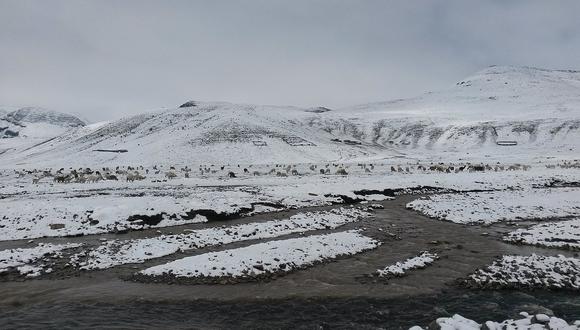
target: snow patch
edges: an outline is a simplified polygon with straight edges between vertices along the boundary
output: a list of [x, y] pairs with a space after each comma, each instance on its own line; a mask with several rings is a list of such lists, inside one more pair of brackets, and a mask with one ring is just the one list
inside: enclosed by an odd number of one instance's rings
[[528, 229], [521, 229], [508, 233], [504, 238], [504, 240], [513, 243], [535, 245], [551, 247], [564, 248], [575, 250], [580, 249], [580, 219], [572, 219], [574, 220], [561, 221], [535, 225]]
[[465, 281], [467, 285], [480, 288], [494, 288], [557, 289], [572, 289], [576, 290], [580, 289], [580, 259], [574, 258], [569, 258], [561, 255], [557, 256], [545, 256], [533, 254], [529, 256], [520, 256], [510, 255], [504, 256], [487, 267], [479, 270], [469, 276]]
[[407, 204], [408, 208], [418, 211], [430, 217], [460, 223], [479, 223], [490, 224], [495, 222], [507, 220], [538, 219], [575, 216], [580, 215], [580, 189], [574, 188], [558, 188], [556, 189], [532, 189], [465, 193], [436, 195], [413, 201]]
[[397, 262], [396, 264], [388, 266], [383, 269], [377, 270], [377, 275], [384, 278], [401, 277], [405, 275], [409, 270], [425, 268], [435, 262], [439, 257], [436, 253], [432, 253], [428, 251], [423, 251], [418, 255], [414, 257], [408, 259], [402, 262]]
[[317, 263], [343, 256], [356, 254], [377, 247], [380, 243], [373, 239], [362, 235], [356, 230], [336, 233], [262, 243], [246, 247], [199, 255], [185, 258], [143, 270], [139, 274], [151, 276], [171, 275], [176, 277], [220, 279], [224, 277], [250, 280], [258, 276], [287, 273], [297, 269], [311, 266]]
[[[540, 314], [531, 315], [525, 312], [519, 314], [524, 318], [516, 319], [510, 319], [498, 322], [494, 321], [487, 321], [481, 324], [457, 314], [450, 317], [446, 317], [438, 318], [435, 322], [440, 330], [478, 330], [482, 329], [493, 330], [511, 329], [528, 330], [536, 329], [540, 330], [544, 329], [548, 330], [576, 330], [580, 329], [580, 321], [576, 321], [571, 324], [569, 324], [564, 320], [557, 317]], [[414, 326], [409, 330], [422, 330], [423, 328], [418, 326]]]
[[364, 217], [370, 216], [370, 214], [354, 208], [341, 208], [328, 211], [300, 213], [287, 219], [219, 227], [188, 231], [187, 233], [175, 235], [167, 235], [151, 238], [124, 241], [116, 240], [108, 241], [93, 250], [74, 255], [71, 259], [73, 263], [86, 270], [103, 269], [127, 263], [141, 263], [147, 260], [172, 254], [177, 252], [190, 250], [242, 241], [263, 239], [310, 231], [326, 229], [335, 229], [348, 223], [357, 221]]
[[28, 277], [35, 277], [41, 275], [43, 271], [48, 270], [42, 261], [45, 256], [49, 256], [53, 257], [60, 256], [61, 251], [82, 246], [82, 244], [73, 244], [73, 243], [57, 245], [40, 243], [38, 246], [31, 248], [24, 248], [12, 249], [0, 251], [0, 273], [8, 272], [11, 269], [16, 269], [21, 275], [25, 275]]

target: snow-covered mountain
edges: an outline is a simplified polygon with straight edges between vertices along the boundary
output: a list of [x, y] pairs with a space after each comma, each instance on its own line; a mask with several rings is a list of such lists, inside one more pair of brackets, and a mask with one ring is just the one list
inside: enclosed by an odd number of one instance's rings
[[515, 141], [521, 146], [529, 147], [578, 145], [580, 141], [580, 71], [561, 71], [524, 67], [491, 67], [459, 82], [454, 86], [446, 90], [428, 93], [415, 98], [361, 105], [337, 110], [332, 117], [323, 115], [311, 119], [309, 125], [340, 134], [349, 134], [366, 142], [395, 147], [402, 151], [411, 149], [462, 150], [484, 147], [496, 147], [497, 141]]
[[[86, 125], [84, 121], [72, 115], [36, 107], [26, 107], [11, 111], [0, 109], [0, 138], [7, 138], [19, 136], [30, 137], [37, 137], [56, 136], [55, 131], [61, 134], [68, 129], [80, 127]], [[42, 127], [47, 129], [38, 129]]]
[[[0, 163], [81, 165], [102, 164], [212, 163], [216, 164], [336, 161], [371, 159], [455, 152], [459, 154], [471, 152], [482, 154], [542, 154], [546, 151], [574, 153], [578, 150], [580, 139], [580, 72], [547, 70], [527, 67], [491, 67], [459, 82], [447, 90], [427, 93], [414, 98], [362, 105], [342, 109], [285, 107], [212, 103], [189, 101], [176, 108], [134, 116], [110, 122], [83, 126], [74, 119], [61, 121], [69, 124], [67, 132], [21, 152], [0, 156]], [[21, 113], [19, 117], [35, 121], [38, 117]], [[501, 141], [516, 142], [517, 146], [501, 146]]]
[[54, 137], [67, 132], [72, 129], [84, 126], [86, 124], [77, 117], [67, 114], [35, 107], [28, 107], [17, 109], [5, 107], [0, 109], [0, 154], [18, 152]]
[[336, 136], [318, 128], [305, 125], [303, 121], [313, 113], [294, 107], [284, 107], [195, 102], [191, 101], [177, 108], [168, 110], [143, 114], [111, 122], [89, 125], [69, 132], [19, 154], [19, 158], [51, 163], [56, 159], [60, 162], [86, 164], [112, 163], [129, 164], [156, 164], [162, 162], [175, 163], [211, 163], [218, 164], [294, 162], [307, 162], [373, 157], [384, 152], [383, 148], [356, 141], [333, 140]]
[[4, 117], [4, 119], [23, 124], [42, 123], [67, 128], [72, 128], [86, 125], [86, 123], [80, 119], [72, 115], [40, 108], [36, 107], [26, 107], [7, 113]]

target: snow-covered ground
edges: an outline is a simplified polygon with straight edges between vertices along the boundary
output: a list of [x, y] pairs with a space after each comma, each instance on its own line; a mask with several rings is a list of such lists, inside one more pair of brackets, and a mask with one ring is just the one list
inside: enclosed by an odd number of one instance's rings
[[138, 239], [126, 241], [118, 240], [108, 241], [93, 250], [81, 252], [72, 257], [72, 263], [84, 270], [103, 269], [129, 263], [141, 263], [147, 260], [164, 256], [180, 251], [184, 251], [248, 240], [257, 240], [282, 236], [297, 233], [327, 229], [335, 229], [347, 223], [356, 221], [371, 215], [356, 208], [341, 208], [329, 211], [300, 213], [287, 219], [243, 224], [232, 226], [226, 226], [189, 231], [183, 234], [173, 235], [166, 235], [150, 238]]
[[[187, 179], [184, 171], [176, 170], [177, 179], [165, 179], [165, 169], [156, 175], [153, 168], [148, 168], [145, 180], [135, 182], [104, 180], [94, 183], [56, 183], [50, 178], [44, 178], [38, 183], [31, 183], [38, 173], [22, 171], [3, 171], [0, 186], [0, 224], [3, 228], [0, 240], [20, 239], [47, 236], [65, 236], [81, 234], [94, 234], [166, 226], [205, 221], [203, 215], [191, 216], [198, 210], [209, 210], [223, 216], [236, 214], [240, 216], [286, 209], [313, 206], [322, 206], [349, 201], [373, 201], [389, 199], [397, 193], [405, 193], [404, 189], [419, 187], [434, 187], [443, 191], [454, 191], [519, 189], [515, 191], [442, 195], [410, 203], [415, 208], [436, 216], [448, 212], [458, 221], [488, 221], [520, 216], [556, 216], [578, 214], [578, 188], [536, 189], [532, 187], [549, 185], [555, 182], [580, 182], [580, 170], [574, 168], [555, 170], [538, 163], [527, 170], [446, 173], [436, 170], [423, 170], [416, 165], [375, 162], [374, 166], [353, 164], [297, 164], [293, 168], [300, 174], [283, 177], [272, 174], [263, 174], [273, 170], [287, 172], [273, 165], [253, 165], [247, 173], [235, 165], [198, 173], [196, 169]], [[346, 168], [348, 175], [333, 174], [338, 168]], [[391, 167], [409, 168], [409, 172], [392, 171]], [[319, 169], [332, 168], [332, 174], [320, 174]], [[229, 170], [237, 173], [235, 178], [228, 178]], [[261, 176], [253, 175], [253, 171], [261, 172]], [[419, 189], [417, 193], [426, 192]]]
[[347, 231], [329, 234], [310, 236], [302, 238], [289, 239], [257, 244], [246, 247], [188, 257], [162, 265], [152, 267], [139, 272], [143, 275], [154, 276], [168, 275], [178, 277], [210, 279], [234, 278], [240, 280], [252, 280], [258, 277], [274, 274], [281, 274], [289, 272], [343, 256], [353, 255], [377, 247], [380, 243], [373, 239], [362, 235], [356, 231]]
[[563, 221], [546, 223], [535, 225], [527, 229], [521, 229], [508, 233], [504, 238], [505, 241], [520, 244], [526, 244], [570, 249], [575, 250], [580, 249], [580, 219], [575, 219]]
[[434, 218], [460, 223], [483, 223], [488, 224], [505, 220], [540, 219], [545, 219], [561, 217], [580, 216], [580, 188], [558, 188], [556, 189], [531, 189], [485, 192], [479, 192], [456, 194], [446, 194], [436, 195], [410, 202], [407, 207], [418, 211]]
[[382, 269], [377, 270], [377, 276], [387, 278], [404, 276], [408, 271], [416, 269], [421, 269], [426, 267], [430, 265], [434, 262], [439, 258], [436, 253], [432, 253], [428, 251], [424, 251], [414, 257], [412, 257], [402, 262], [398, 262], [392, 265], [386, 267]]
[[[450, 317], [446, 317], [438, 318], [435, 322], [437, 329], [446, 330], [478, 330], [482, 329], [489, 330], [502, 330], [506, 329], [529, 330], [576, 330], [580, 329], [580, 320], [576, 320], [571, 323], [557, 317], [544, 314], [539, 314], [531, 315], [525, 312], [520, 312], [522, 318], [516, 319], [510, 319], [503, 321], [486, 321], [481, 324], [457, 314]], [[408, 330], [423, 330], [423, 328], [415, 325]]]
[[82, 244], [75, 244], [71, 243], [67, 244], [45, 244], [41, 243], [36, 246], [31, 248], [24, 248], [12, 249], [0, 251], [0, 273], [5, 273], [12, 269], [18, 271], [21, 275], [25, 275], [28, 277], [35, 277], [52, 270], [43, 263], [43, 259], [47, 257], [59, 257], [62, 250], [80, 247]]
[[520, 256], [510, 255], [504, 256], [500, 259], [495, 261], [486, 268], [477, 270], [466, 279], [466, 283], [470, 286], [481, 288], [507, 288], [530, 289], [569, 289], [576, 290], [580, 289], [580, 259], [576, 258], [570, 258], [562, 256], [545, 256], [534, 254], [527, 256]]
[[[105, 233], [110, 232], [120, 232], [133, 229], [155, 228], [207, 221], [206, 217], [200, 216], [188, 217], [187, 211], [203, 208], [205, 204], [195, 200], [181, 198], [158, 196], [108, 196], [92, 195], [73, 198], [57, 198], [46, 196], [39, 198], [7, 198], [0, 201], [3, 218], [0, 222], [3, 227], [3, 232], [0, 236], [0, 240], [11, 240], [49, 236], [67, 236]], [[219, 210], [219, 206], [214, 207]]]

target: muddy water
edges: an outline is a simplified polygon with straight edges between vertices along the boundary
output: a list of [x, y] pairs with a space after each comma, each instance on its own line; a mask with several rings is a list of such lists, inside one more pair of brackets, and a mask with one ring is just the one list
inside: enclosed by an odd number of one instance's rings
[[[566, 253], [556, 250], [508, 245], [497, 239], [508, 229], [504, 226], [466, 226], [431, 220], [403, 207], [412, 197], [400, 197], [395, 200], [383, 202], [385, 209], [376, 211], [373, 218], [345, 226], [339, 230], [362, 228], [366, 234], [380, 239], [385, 243], [377, 249], [355, 256], [292, 273], [268, 282], [227, 285], [179, 285], [136, 283], [121, 279], [140, 269], [190, 255], [249, 245], [256, 242], [241, 242], [217, 248], [196, 250], [150, 261], [144, 264], [123, 266], [104, 271], [82, 272], [62, 270], [42, 279], [0, 283], [0, 328], [26, 327], [37, 325], [42, 328], [85, 327], [107, 324], [122, 328], [164, 327], [173, 328], [317, 328], [321, 327], [338, 328], [396, 328], [427, 323], [434, 318], [457, 312], [476, 318], [506, 318], [521, 310], [552, 309], [560, 316], [570, 319], [580, 319], [580, 295], [574, 293], [495, 291], [469, 291], [456, 286], [455, 281], [503, 254], [528, 254], [534, 252], [551, 255]], [[412, 272], [406, 277], [379, 282], [365, 276], [380, 268], [415, 255], [422, 250], [436, 251], [442, 258], [426, 269]], [[270, 220], [290, 216], [297, 210], [230, 221], [228, 224]], [[160, 231], [179, 233], [184, 229], [221, 225], [213, 223], [167, 228]], [[103, 237], [114, 237], [110, 235], [66, 239], [94, 245]], [[158, 235], [154, 230], [122, 235], [126, 239]], [[41, 241], [56, 242], [63, 239], [47, 239]], [[11, 242], [6, 244], [23, 244], [27, 242]]]

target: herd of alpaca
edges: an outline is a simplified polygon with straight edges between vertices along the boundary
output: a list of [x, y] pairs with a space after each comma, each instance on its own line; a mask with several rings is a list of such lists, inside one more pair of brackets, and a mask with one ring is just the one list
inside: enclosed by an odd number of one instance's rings
[[530, 169], [530, 165], [515, 164], [511, 165], [506, 165], [472, 164], [460, 164], [456, 165], [452, 164], [433, 164], [429, 165], [425, 165], [407, 166], [404, 168], [400, 166], [391, 166], [391, 172], [405, 173], [420, 172], [433, 172], [448, 173], [471, 172], [489, 172], [512, 171], [517, 171], [521, 170], [526, 171]]
[[139, 170], [143, 171], [143, 167], [136, 168], [130, 167], [124, 168], [117, 167], [115, 170], [105, 167], [100, 170], [93, 170], [89, 168], [69, 169], [68, 173], [64, 173], [66, 169], [62, 168], [53, 173], [52, 169], [38, 171], [40, 170], [27, 171], [34, 175], [33, 183], [37, 184], [44, 178], [52, 178], [53, 182], [58, 183], [93, 183], [106, 180], [113, 181], [117, 181], [123, 177], [129, 182], [144, 180], [146, 177], [139, 172]]
[[[241, 176], [270, 176], [281, 177], [311, 175], [348, 175], [351, 167], [358, 167], [358, 171], [372, 174], [377, 166], [384, 167], [383, 172], [407, 174], [416, 173], [445, 173], [478, 172], [523, 171], [529, 170], [532, 166], [522, 164], [500, 165], [462, 163], [464, 164], [447, 164], [443, 163], [423, 165], [424, 164], [402, 165], [368, 164], [363, 163], [346, 165], [347, 164], [327, 163], [328, 164], [294, 165], [279, 164], [265, 165], [266, 171], [251, 170], [252, 164], [245, 168], [238, 164], [232, 171], [231, 166], [200, 165], [198, 171], [201, 177], [216, 174], [223, 177], [234, 178]], [[157, 179], [161, 176], [165, 180], [171, 180], [177, 178], [191, 178], [193, 169], [187, 166], [179, 168], [170, 165], [167, 170], [162, 170], [163, 166], [155, 165], [150, 169], [139, 166], [135, 167], [129, 166], [119, 166], [113, 169], [106, 167], [96, 170], [89, 168], [67, 169], [62, 168], [56, 171], [52, 169], [38, 170], [16, 170], [15, 172], [19, 178], [31, 175], [33, 184], [38, 184], [47, 177], [55, 183], [94, 183], [102, 181], [115, 181], [124, 180], [128, 182], [142, 181], [148, 177]], [[580, 168], [580, 161], [565, 161], [561, 163], [545, 165], [548, 169], [563, 168]]]
[[566, 169], [573, 168], [580, 169], [580, 161], [576, 160], [572, 161], [565, 161], [561, 163], [545, 165], [546, 168], [551, 169], [559, 168]]

